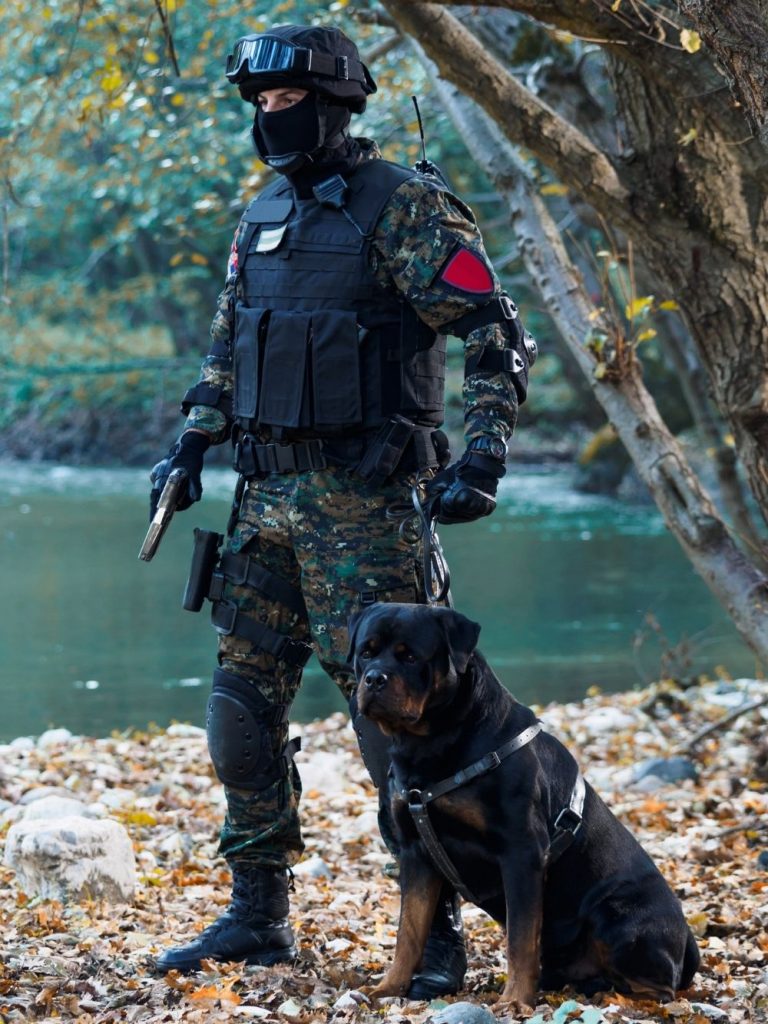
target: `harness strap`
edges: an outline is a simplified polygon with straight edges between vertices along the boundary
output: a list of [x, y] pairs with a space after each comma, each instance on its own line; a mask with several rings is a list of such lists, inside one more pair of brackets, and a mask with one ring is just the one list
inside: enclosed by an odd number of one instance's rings
[[259, 649], [265, 651], [280, 660], [301, 668], [306, 664], [312, 653], [312, 646], [302, 641], [298, 641], [279, 633], [262, 623], [241, 614], [234, 603], [226, 600], [214, 601], [212, 608], [212, 623], [221, 635], [234, 635], [251, 641]]
[[554, 831], [550, 844], [547, 857], [547, 866], [551, 866], [567, 849], [573, 842], [582, 824], [583, 811], [586, 793], [586, 786], [584, 777], [577, 768], [577, 775], [568, 805], [559, 812], [554, 824]]
[[[401, 794], [406, 798], [409, 810], [420, 838], [434, 864], [451, 886], [466, 900], [477, 904], [478, 899], [463, 883], [457, 870], [435, 832], [429, 817], [428, 804], [438, 798], [497, 768], [502, 761], [534, 739], [543, 728], [538, 722], [527, 728], [497, 749], [450, 777], [439, 782], [425, 790], [413, 789], [406, 791], [401, 788]], [[547, 853], [546, 866], [551, 866], [572, 844], [581, 826], [586, 793], [586, 783], [581, 773], [577, 768], [577, 774], [568, 805], [559, 812], [554, 823], [554, 830]]]
[[428, 803], [497, 768], [502, 761], [534, 739], [542, 727], [538, 722], [524, 730], [501, 747], [453, 775], [424, 790], [412, 789], [405, 794], [410, 812], [419, 835], [435, 865], [447, 880], [465, 900], [477, 903], [477, 899], [462, 881], [457, 870], [439, 840], [429, 818]]
[[213, 574], [209, 596], [211, 600], [217, 601], [221, 599], [225, 579], [232, 584], [252, 588], [267, 597], [276, 599], [291, 611], [300, 616], [306, 616], [306, 607], [301, 591], [294, 587], [278, 576], [260, 565], [246, 553], [234, 553], [226, 551], [222, 554], [218, 570]]

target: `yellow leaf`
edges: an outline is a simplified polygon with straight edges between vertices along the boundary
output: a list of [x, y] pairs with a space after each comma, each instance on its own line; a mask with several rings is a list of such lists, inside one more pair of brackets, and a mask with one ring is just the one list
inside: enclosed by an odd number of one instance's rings
[[647, 312], [653, 302], [653, 296], [647, 296], [634, 299], [625, 308], [625, 314], [627, 319], [631, 320]]
[[144, 53], [144, 59], [146, 63], [153, 65], [159, 63], [159, 56], [155, 51], [151, 50], [146, 50]]
[[208, 266], [208, 261], [204, 255], [197, 253], [192, 253], [190, 258], [192, 263], [199, 266]]
[[594, 322], [599, 319], [603, 311], [603, 307], [596, 308], [590, 311], [588, 318], [589, 322]]
[[614, 12], [618, 11], [619, 8], [621, 4], [622, 0], [614, 0], [614, 1], [611, 6], [611, 11]]
[[184, 104], [184, 97], [179, 93], [175, 93], [171, 98], [171, 104], [178, 107]]
[[167, 13], [174, 13], [177, 8], [177, 4], [176, 0], [166, 0], [165, 6]]
[[693, 142], [697, 138], [698, 132], [696, 128], [690, 128], [686, 133], [679, 137], [679, 141], [681, 145], [686, 146]]
[[554, 183], [548, 184], [541, 187], [540, 192], [543, 195], [556, 195], [560, 196], [568, 194], [568, 189], [565, 185]]
[[179, 265], [183, 261], [184, 257], [184, 253], [176, 253], [170, 258], [169, 262], [170, 266], [175, 267]]
[[723, 436], [723, 442], [729, 447], [735, 447], [735, 439], [733, 434], [729, 433]]
[[656, 330], [649, 328], [640, 333], [637, 338], [637, 341], [640, 342], [654, 338], [657, 334]]
[[610, 258], [613, 254], [609, 251], [605, 250], [600, 250], [595, 253], [598, 258]]
[[600, 363], [595, 367], [594, 374], [595, 379], [600, 380], [604, 378], [607, 372], [607, 367], [605, 363]]
[[679, 306], [676, 301], [671, 299], [669, 300], [665, 300], [659, 304], [659, 309], [663, 310], [674, 311], [679, 310]]
[[701, 46], [701, 37], [695, 30], [683, 29], [680, 34], [680, 43], [685, 51], [692, 54], [697, 52]]

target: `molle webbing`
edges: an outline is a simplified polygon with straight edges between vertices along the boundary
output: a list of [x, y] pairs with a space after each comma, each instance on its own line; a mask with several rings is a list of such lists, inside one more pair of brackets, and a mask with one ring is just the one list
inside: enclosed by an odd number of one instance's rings
[[[233, 344], [235, 388], [234, 416], [243, 430], [254, 433], [268, 427], [275, 435], [290, 441], [290, 432], [305, 439], [364, 433], [378, 428], [397, 413], [425, 427], [438, 427], [444, 413], [445, 339], [427, 328], [394, 290], [383, 287], [376, 275], [369, 239], [397, 186], [414, 177], [414, 172], [381, 160], [365, 161], [346, 176], [343, 209], [308, 198], [295, 198], [289, 182], [277, 181], [247, 207], [239, 239], [239, 275]], [[280, 472], [272, 466], [255, 466], [253, 471]]]

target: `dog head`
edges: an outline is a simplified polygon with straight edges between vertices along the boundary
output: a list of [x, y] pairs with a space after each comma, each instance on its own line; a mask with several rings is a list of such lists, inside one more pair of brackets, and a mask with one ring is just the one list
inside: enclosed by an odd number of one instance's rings
[[404, 731], [424, 736], [430, 732], [430, 713], [446, 707], [458, 686], [459, 679], [466, 670], [480, 631], [480, 626], [452, 609], [409, 604], [377, 603], [354, 615], [349, 623], [350, 645], [349, 659], [352, 663], [357, 683], [357, 702], [359, 710], [377, 723], [387, 735]]

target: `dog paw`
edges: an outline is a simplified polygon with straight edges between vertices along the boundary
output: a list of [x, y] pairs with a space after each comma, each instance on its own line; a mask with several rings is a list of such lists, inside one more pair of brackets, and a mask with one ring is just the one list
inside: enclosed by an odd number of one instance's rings
[[522, 997], [512, 994], [502, 993], [492, 1007], [493, 1014], [497, 1016], [509, 1016], [518, 1017], [524, 1019], [531, 1016], [534, 1012], [533, 1001], [533, 997]]

